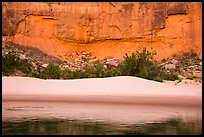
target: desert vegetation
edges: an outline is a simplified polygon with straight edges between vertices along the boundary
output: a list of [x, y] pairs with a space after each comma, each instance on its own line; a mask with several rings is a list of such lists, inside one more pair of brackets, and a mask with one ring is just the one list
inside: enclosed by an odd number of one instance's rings
[[30, 73], [31, 69], [31, 65], [27, 60], [23, 60], [19, 58], [19, 56], [16, 52], [10, 51], [11, 52], [6, 53], [8, 54], [2, 55], [2, 74], [6, 76], [13, 75], [15, 71], [21, 71], [26, 74]]
[[145, 48], [141, 49], [143, 50], [139, 50], [129, 55], [126, 54], [123, 61], [116, 67], [108, 67], [103, 64], [100, 60], [96, 60], [91, 62], [88, 62], [82, 69], [78, 70], [61, 69], [58, 65], [55, 65], [50, 63], [45, 67], [42, 69], [37, 69], [37, 71], [33, 71], [31, 68], [32, 65], [28, 60], [19, 58], [19, 55], [13, 51], [6, 54], [2, 55], [2, 74], [6, 76], [13, 75], [15, 71], [19, 71], [25, 75], [23, 76], [35, 77], [45, 79], [69, 79], [92, 78], [98, 78], [118, 76], [134, 76], [161, 82], [164, 80], [174, 80], [178, 79], [178, 74], [172, 71], [168, 72], [164, 71], [166, 70], [161, 66], [159, 66], [158, 62], [153, 59], [154, 55], [156, 55], [156, 51], [150, 51]]

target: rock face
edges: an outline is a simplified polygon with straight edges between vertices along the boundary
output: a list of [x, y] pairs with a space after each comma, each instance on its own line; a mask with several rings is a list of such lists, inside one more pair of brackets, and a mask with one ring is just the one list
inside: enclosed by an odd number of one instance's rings
[[84, 51], [89, 52], [98, 58], [113, 57], [122, 59], [126, 52], [129, 54], [136, 51], [139, 48], [143, 47], [156, 49], [157, 53], [156, 59], [166, 58], [174, 54], [179, 54], [186, 51], [193, 50], [201, 57], [202, 41], [202, 2], [90, 2], [92, 3], [84, 2], [2, 2], [2, 41], [12, 41], [19, 44], [38, 48], [51, 55], [57, 56], [62, 58], [67, 56], [74, 52], [79, 52]]

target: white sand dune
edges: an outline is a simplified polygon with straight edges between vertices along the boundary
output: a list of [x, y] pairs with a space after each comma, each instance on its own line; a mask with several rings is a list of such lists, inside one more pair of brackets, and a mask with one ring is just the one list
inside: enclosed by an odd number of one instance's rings
[[101, 78], [78, 79], [74, 80], [44, 80], [35, 78], [23, 77], [2, 77], [2, 97], [3, 101], [7, 100], [11, 100], [32, 101], [64, 101], [87, 102], [92, 102], [115, 103], [126, 103], [149, 104], [171, 104], [178, 105], [176, 104], [185, 105], [202, 105], [202, 88], [194, 87], [188, 87], [172, 85], [148, 80], [136, 77], [124, 76], [119, 76], [121, 77]]

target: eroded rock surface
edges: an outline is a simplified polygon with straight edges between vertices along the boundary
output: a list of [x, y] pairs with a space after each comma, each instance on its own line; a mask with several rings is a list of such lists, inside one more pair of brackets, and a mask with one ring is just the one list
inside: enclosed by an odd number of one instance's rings
[[179, 54], [193, 49], [201, 58], [202, 28], [202, 3], [196, 2], [89, 2], [9, 2], [2, 2], [2, 41], [13, 41], [15, 43], [38, 48], [47, 53], [65, 60], [71, 53], [85, 51], [98, 58], [112, 57], [122, 59], [125, 54], [135, 52], [140, 47], [154, 48], [157, 52], [156, 59], [161, 59], [169, 57], [174, 54]]

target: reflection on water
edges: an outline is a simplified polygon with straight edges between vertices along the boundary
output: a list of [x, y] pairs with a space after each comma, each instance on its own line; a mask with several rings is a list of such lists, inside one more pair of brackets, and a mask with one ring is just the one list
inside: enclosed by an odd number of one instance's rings
[[3, 123], [2, 128], [3, 134], [84, 134], [82, 135], [89, 134], [202, 134], [202, 108], [192, 107], [184, 107], [156, 106], [128, 105], [121, 105], [81, 103], [71, 103], [43, 102], [2, 102], [2, 119]]
[[102, 122], [88, 122], [72, 120], [58, 120], [60, 119], [51, 120], [41, 119], [29, 120], [14, 122], [4, 121], [3, 124], [3, 134], [37, 134], [53, 134], [82, 135], [93, 135], [91, 134], [97, 135], [104, 134], [102, 135], [115, 134], [123, 134], [128, 135], [132, 134], [136, 135], [141, 134], [139, 135], [152, 134], [164, 134], [162, 135], [169, 134], [173, 134], [177, 135], [181, 134], [185, 135], [186, 134], [202, 134], [202, 124], [201, 119], [193, 119], [186, 121], [176, 118], [174, 119], [170, 119], [166, 121], [162, 122], [148, 123], [141, 124], [125, 125], [124, 124], [116, 125], [107, 124]]

